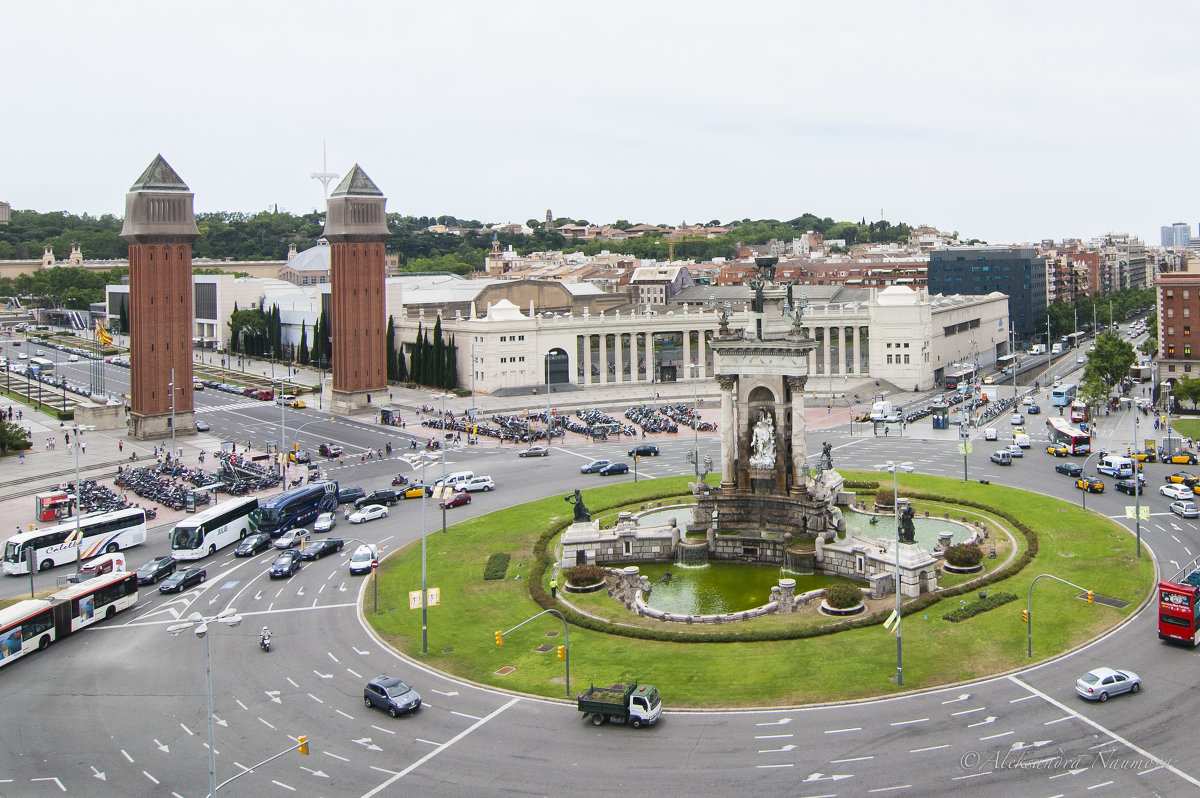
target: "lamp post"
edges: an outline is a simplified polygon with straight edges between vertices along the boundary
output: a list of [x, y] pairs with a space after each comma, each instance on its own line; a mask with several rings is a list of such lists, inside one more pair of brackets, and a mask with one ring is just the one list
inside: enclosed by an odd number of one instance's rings
[[232, 627], [238, 626], [243, 619], [234, 608], [230, 607], [211, 617], [204, 617], [198, 612], [192, 612], [185, 621], [169, 626], [166, 631], [174, 637], [189, 629], [193, 629], [196, 636], [205, 641], [205, 659], [208, 726], [209, 790], [209, 798], [215, 798], [217, 789], [215, 767], [214, 724], [212, 678], [210, 647], [207, 635], [209, 623], [216, 623]]
[[895, 585], [896, 601], [896, 624], [895, 629], [897, 644], [897, 685], [902, 686], [902, 645], [901, 634], [902, 630], [901, 597], [900, 527], [898, 485], [898, 471], [912, 472], [914, 468], [912, 463], [895, 463], [890, 461], [885, 465], [875, 467], [879, 470], [890, 471], [893, 475], [893, 500], [895, 521], [896, 567]]
[[[77, 573], [80, 567], [82, 534], [81, 529], [81, 521], [82, 511], [80, 497], [81, 484], [80, 479], [80, 464], [79, 457], [81, 449], [80, 435], [84, 431], [94, 430], [95, 426], [79, 425], [73, 425], [72, 430], [75, 436], [75, 485], [74, 489], [75, 499], [75, 531], [74, 536], [75, 540]], [[31, 556], [31, 574], [33, 566]]]
[[405, 462], [415, 471], [417, 462], [421, 464], [422, 510], [421, 533], [421, 598], [422, 620], [422, 654], [428, 653], [428, 630], [427, 609], [428, 603], [426, 557], [426, 535], [427, 531], [426, 516], [427, 497], [425, 493], [426, 487], [426, 466], [433, 456], [428, 453], [422, 453], [400, 458]]
[[172, 366], [171, 371], [171, 381], [169, 382], [170, 396], [170, 407], [171, 445], [171, 456], [175, 456], [176, 448], [175, 425], [175, 370]]
[[[1099, 452], [1091, 452], [1085, 459], [1083, 465], [1083, 470], [1081, 471], [1079, 479], [1085, 481], [1090, 485], [1090, 480], [1087, 474], [1087, 465], [1091, 458], [1097, 455]], [[1086, 497], [1089, 491], [1086, 486], [1081, 489], [1081, 509], [1086, 510]]]
[[1140, 465], [1141, 460], [1138, 456], [1137, 446], [1138, 442], [1138, 409], [1135, 403], [1131, 407], [1133, 419], [1133, 446], [1131, 450], [1133, 455], [1134, 475], [1135, 516], [1136, 550], [1137, 556], [1140, 560], [1141, 554], [1140, 527], [1140, 495], [1142, 491]]
[[[441, 398], [441, 440], [439, 444], [442, 466], [442, 480], [441, 489], [444, 495], [447, 486], [445, 481], [446, 475], [446, 462], [445, 458], [446, 446], [446, 422], [445, 401], [449, 394], [442, 392], [443, 393], [431, 394], [432, 398]], [[446, 510], [445, 503], [443, 500], [441, 509], [442, 511], [442, 533], [446, 534]]]
[[693, 459], [695, 470], [695, 474], [698, 480], [700, 474], [698, 452], [698, 420], [694, 417], [698, 410], [698, 385], [700, 364], [688, 364], [684, 367], [693, 371], [693, 378], [694, 397], [692, 427], [693, 425], [694, 439]]
[[551, 410], [550, 395], [551, 385], [549, 365], [549, 358], [553, 352], [546, 352], [544, 355], [546, 403], [546, 423], [547, 445], [547, 457], [552, 447], [552, 434], [550, 410]]

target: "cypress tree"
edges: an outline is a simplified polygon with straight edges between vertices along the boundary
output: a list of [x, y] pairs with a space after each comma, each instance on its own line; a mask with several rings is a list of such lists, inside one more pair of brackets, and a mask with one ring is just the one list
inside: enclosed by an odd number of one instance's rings
[[129, 324], [128, 301], [121, 301], [119, 308], [119, 319], [120, 333], [125, 334], [129, 334]]
[[397, 378], [400, 383], [407, 383], [410, 379], [408, 371], [406, 366], [405, 357], [403, 349], [403, 344], [401, 344], [397, 353]]
[[328, 314], [323, 308], [320, 318], [322, 355], [326, 362], [326, 367], [332, 369], [333, 365], [333, 361], [330, 324]]
[[394, 317], [389, 314], [386, 331], [386, 354], [387, 376], [388, 381], [394, 381], [398, 378], [397, 371], [397, 355], [394, 337], [395, 335]]
[[435, 322], [432, 345], [433, 349], [429, 362], [432, 367], [429, 383], [439, 389], [445, 389], [445, 359], [446, 355], [440, 313]]
[[419, 321], [417, 335], [413, 345], [410, 364], [410, 377], [412, 381], [418, 384], [423, 384], [422, 365], [422, 343], [424, 335], [421, 323]]
[[300, 341], [299, 354], [298, 359], [301, 365], [308, 365], [310, 354], [307, 339], [306, 321], [302, 321], [302, 332]]
[[445, 377], [445, 383], [444, 388], [448, 390], [458, 389], [457, 348], [453, 334], [451, 334], [446, 352]]

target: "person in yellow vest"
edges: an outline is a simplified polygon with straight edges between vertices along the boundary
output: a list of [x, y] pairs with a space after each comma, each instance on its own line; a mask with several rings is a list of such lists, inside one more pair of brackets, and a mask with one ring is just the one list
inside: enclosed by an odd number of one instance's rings
[[550, 582], [550, 586], [552, 598], [556, 598], [557, 588], [558, 584], [555, 578], [552, 578]]

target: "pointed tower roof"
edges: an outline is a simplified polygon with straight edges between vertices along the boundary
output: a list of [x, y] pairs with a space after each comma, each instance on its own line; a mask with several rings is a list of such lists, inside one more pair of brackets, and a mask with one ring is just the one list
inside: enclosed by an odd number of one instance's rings
[[189, 191], [188, 187], [159, 153], [152, 162], [130, 188], [130, 192], [147, 190], [168, 191]]
[[383, 196], [382, 192], [366, 174], [360, 166], [356, 163], [340, 182], [332, 193], [331, 197], [346, 196]]

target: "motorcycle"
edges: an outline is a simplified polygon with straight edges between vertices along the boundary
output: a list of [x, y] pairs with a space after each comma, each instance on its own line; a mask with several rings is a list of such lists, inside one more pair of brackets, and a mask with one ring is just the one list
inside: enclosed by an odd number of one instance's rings
[[260, 647], [264, 652], [269, 652], [271, 648], [271, 633], [264, 627], [263, 631], [260, 636]]
[[298, 477], [291, 480], [289, 484], [291, 488], [299, 487], [303, 483], [304, 479], [303, 477]]
[[401, 474], [394, 477], [391, 483], [394, 486], [403, 486], [408, 484], [409, 482], [408, 478]]

